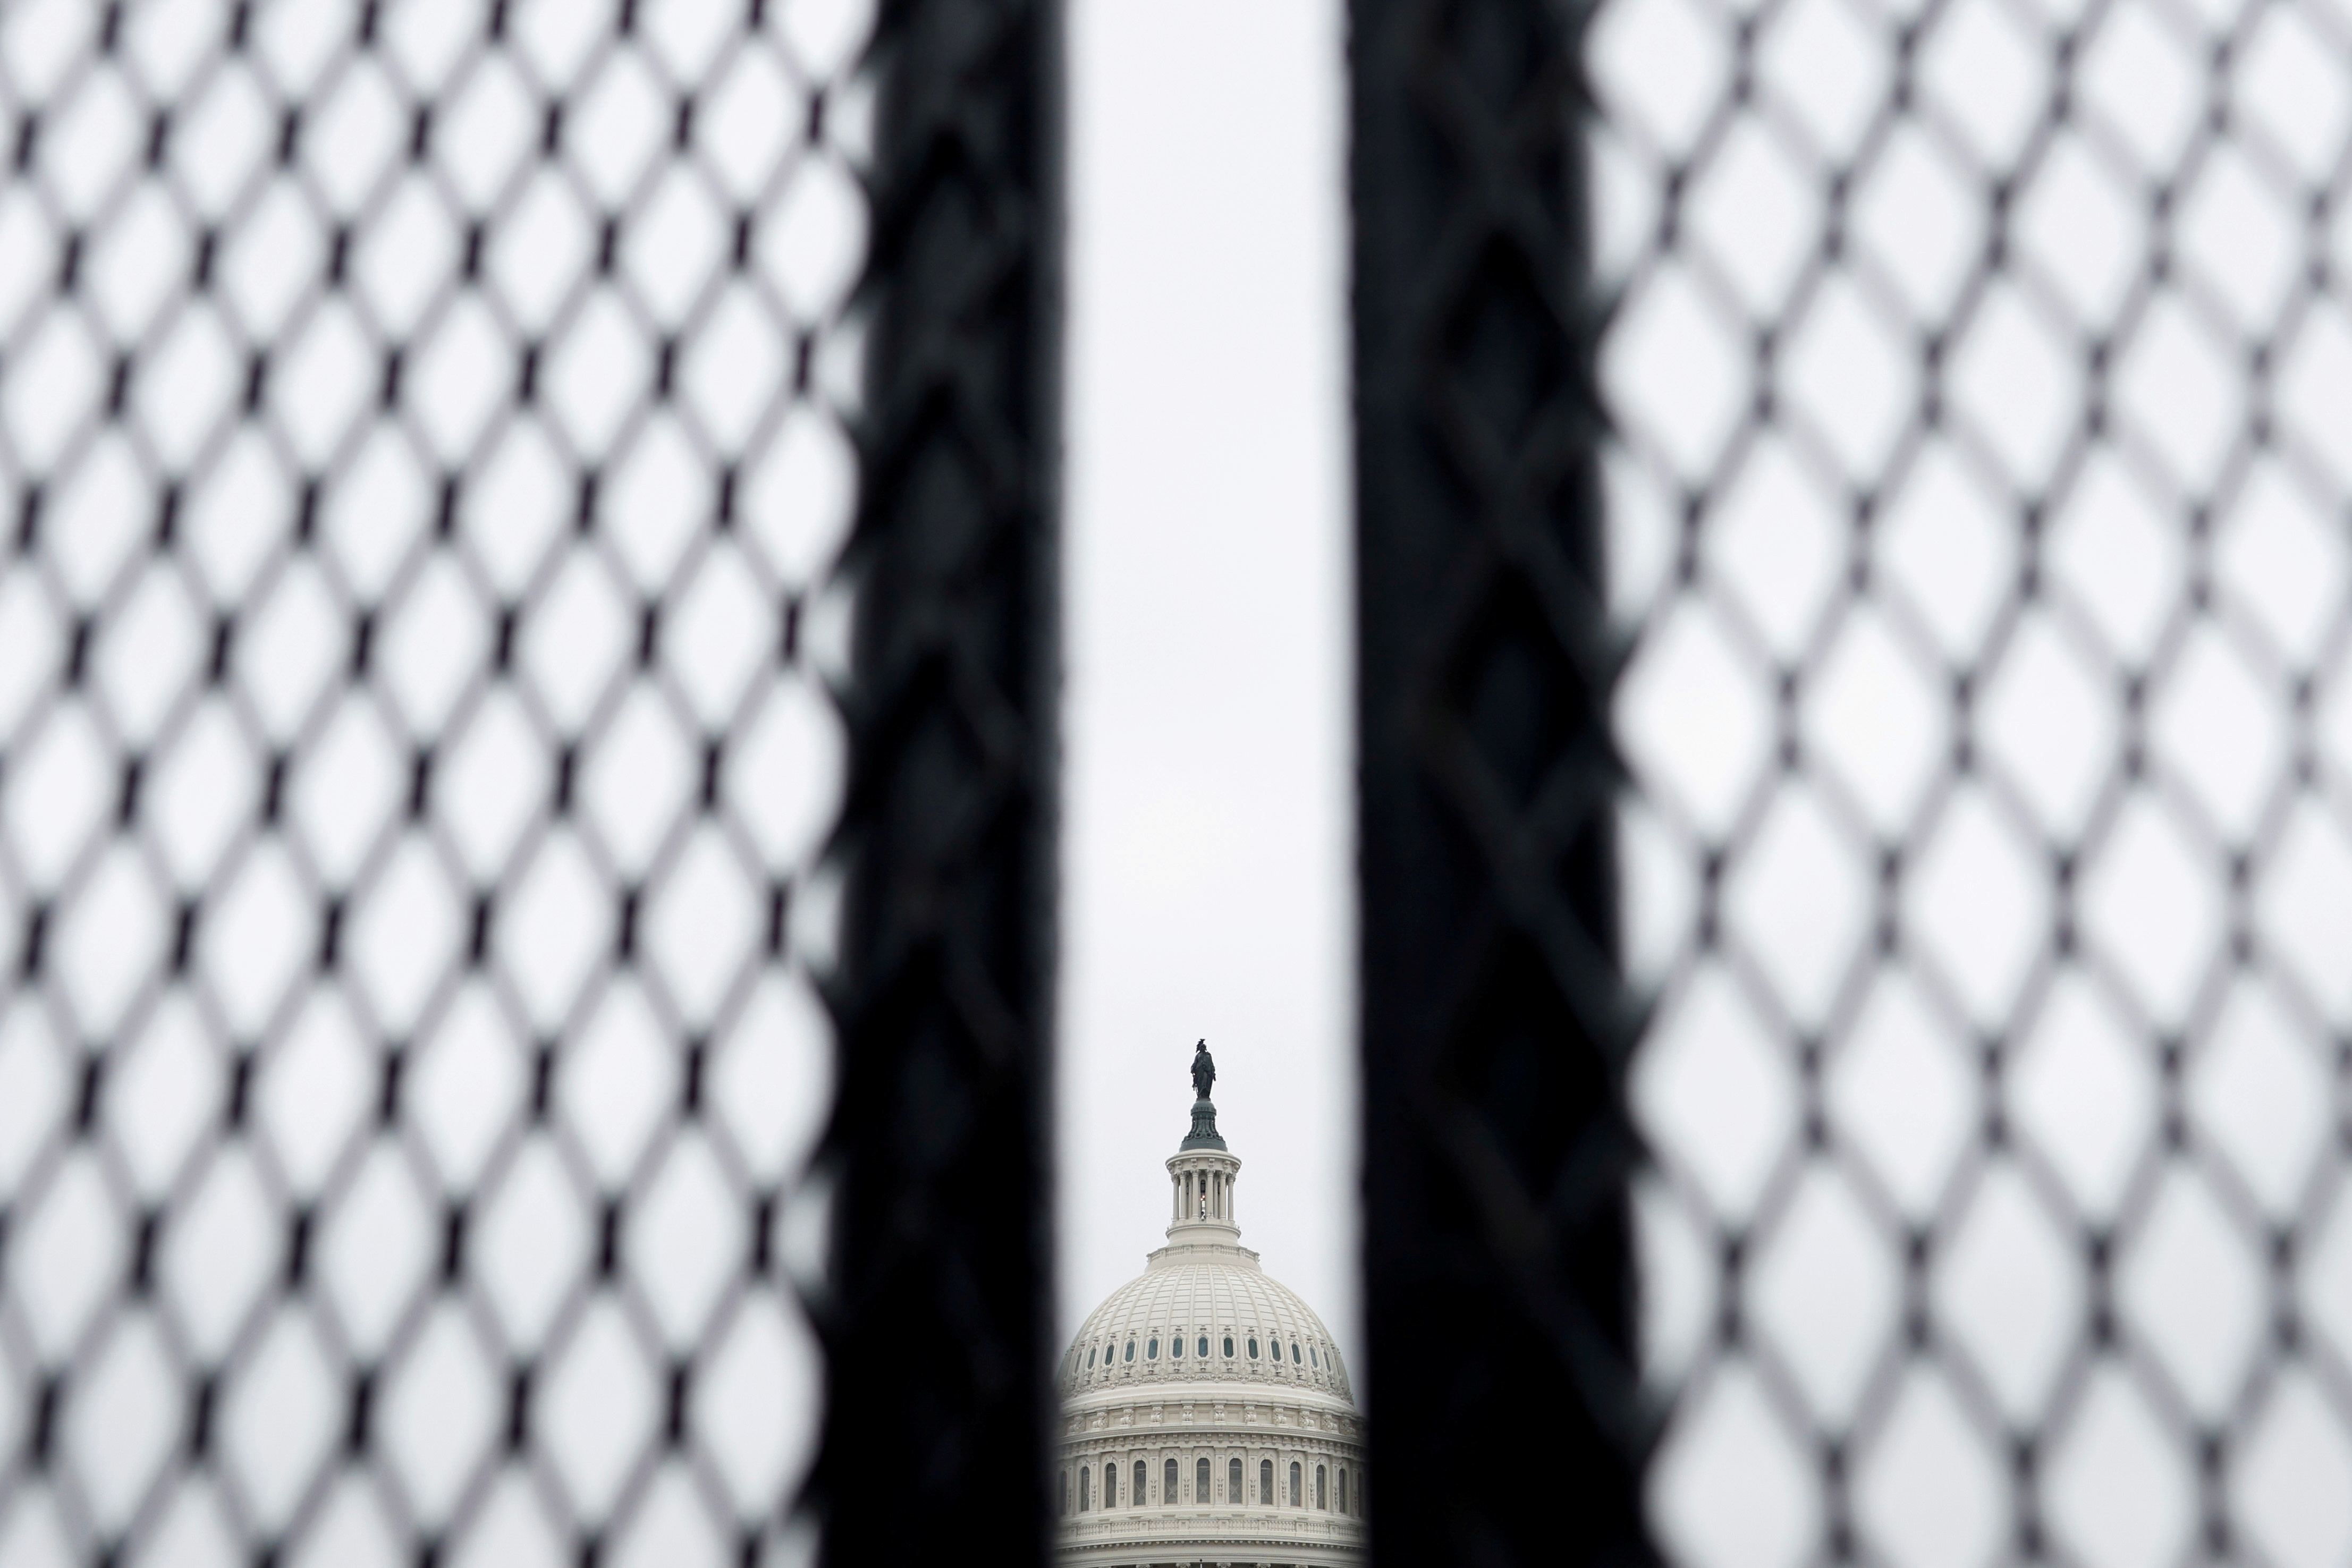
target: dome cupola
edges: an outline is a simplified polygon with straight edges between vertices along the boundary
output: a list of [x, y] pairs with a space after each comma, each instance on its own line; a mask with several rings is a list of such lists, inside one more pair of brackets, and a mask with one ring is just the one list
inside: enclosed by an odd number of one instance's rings
[[1241, 1161], [1230, 1153], [1216, 1126], [1215, 1107], [1209, 1094], [1216, 1071], [1203, 1040], [1196, 1047], [1192, 1073], [1197, 1096], [1192, 1108], [1192, 1129], [1166, 1165], [1171, 1182], [1172, 1208], [1166, 1233], [1171, 1247], [1152, 1255], [1152, 1267], [1160, 1266], [1162, 1257], [1174, 1249], [1200, 1248], [1238, 1249], [1239, 1231], [1234, 1197]]

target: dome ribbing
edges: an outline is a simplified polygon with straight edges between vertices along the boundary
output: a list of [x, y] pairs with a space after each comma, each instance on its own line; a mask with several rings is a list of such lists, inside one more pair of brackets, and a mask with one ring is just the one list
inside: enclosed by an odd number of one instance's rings
[[[1235, 1249], [1208, 1260], [1164, 1261], [1113, 1292], [1087, 1317], [1063, 1362], [1061, 1385], [1066, 1396], [1118, 1385], [1234, 1383], [1323, 1391], [1353, 1404], [1345, 1368], [1321, 1320], [1296, 1293], [1263, 1272], [1253, 1255]], [[1181, 1332], [1185, 1340], [1181, 1357], [1175, 1354], [1172, 1341]], [[1224, 1340], [1234, 1341], [1233, 1355], [1224, 1354]], [[1278, 1368], [1273, 1358], [1277, 1344], [1282, 1359]], [[1210, 1354], [1199, 1354], [1204, 1339]]]

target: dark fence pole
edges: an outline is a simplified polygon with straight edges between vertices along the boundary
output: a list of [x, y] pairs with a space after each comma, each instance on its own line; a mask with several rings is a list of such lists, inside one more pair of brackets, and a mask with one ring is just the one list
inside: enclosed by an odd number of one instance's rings
[[833, 991], [842, 1067], [824, 1164], [835, 1183], [832, 1270], [814, 1307], [829, 1359], [826, 1423], [815, 1488], [828, 1563], [961, 1562], [1043, 1563], [1046, 1553], [1051, 1289], [1050, 1085], [1056, 685], [1055, 431], [1058, 16], [1045, 0], [903, 0], [884, 5], [873, 47], [878, 88], [860, 518], [845, 563], [856, 594], [849, 789], [836, 856], [847, 877], [841, 966]]
[[1603, 617], [1593, 359], [1597, 311], [1587, 297], [1576, 9], [1538, 0], [1353, 0], [1352, 42], [1362, 1008], [1373, 1542], [1386, 1563], [1636, 1563], [1647, 1560], [1638, 1484], [1648, 1430], [1635, 1365], [1627, 1179], [1638, 1157], [1622, 1092], [1633, 1015], [1618, 978], [1610, 809], [1618, 777], [1607, 730], [1613, 656]]

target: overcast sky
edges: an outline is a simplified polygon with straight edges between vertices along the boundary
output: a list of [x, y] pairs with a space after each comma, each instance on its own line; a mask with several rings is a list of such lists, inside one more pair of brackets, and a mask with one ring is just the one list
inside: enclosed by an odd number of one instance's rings
[[1071, 7], [1066, 746], [1059, 1171], [1063, 1337], [1165, 1239], [1168, 1158], [1187, 1129], [1191, 1047], [1206, 1037], [1217, 1060], [1221, 1128], [1244, 1166], [1238, 1194], [1244, 1243], [1318, 1310], [1349, 1352], [1358, 1348], [1348, 455], [1345, 389], [1343, 35], [1337, 0], [1077, 0]]

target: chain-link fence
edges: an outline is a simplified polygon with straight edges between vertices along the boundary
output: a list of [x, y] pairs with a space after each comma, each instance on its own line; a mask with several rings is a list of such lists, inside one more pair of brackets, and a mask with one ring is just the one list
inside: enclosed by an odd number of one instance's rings
[[1636, 1152], [1622, 1086], [1639, 1021], [1619, 982], [1609, 695], [1615, 661], [1604, 613], [1598, 413], [1589, 369], [1599, 319], [1579, 268], [1583, 199], [1573, 101], [1576, 15], [1567, 7], [1502, 0], [1360, 0], [1352, 11], [1360, 923], [1371, 1525], [1377, 1555], [1406, 1563], [1644, 1562], [1639, 1481], [1649, 1425], [1639, 1386], [1626, 1191]]
[[[620, 3], [26, 3], [0, 21], [0, 1562], [762, 1562], [825, 1537], [840, 1560], [1043, 1550], [1053, 662], [1054, 11], [1028, 4]], [[1354, 48], [1364, 955], [1376, 1540], [1430, 1561], [1670, 1556], [1687, 1564], [2333, 1563], [2352, 1553], [2352, 1215], [2343, 1094], [2352, 1051], [2352, 17], [2317, 0], [1356, 0]]]
[[2352, 168], [2352, 15], [2325, 2], [1605, 0], [1590, 24], [1598, 275], [1612, 312], [1600, 363], [1617, 438], [1609, 450], [1610, 621], [1627, 646], [1615, 719], [1633, 785], [1623, 816], [1626, 965], [1653, 1008], [1631, 1094], [1657, 1163], [1640, 1197], [1651, 1372], [1675, 1406], [1650, 1484], [1660, 1544], [1692, 1568], [1849, 1560], [1914, 1566], [2043, 1560], [2115, 1568], [2213, 1560], [2315, 1567], [2352, 1552], [2352, 1226], [2343, 1094], [2352, 1027], [2352, 301], [2345, 201]]
[[751, 1563], [798, 1538], [792, 1510], [817, 1439], [820, 1358], [794, 1283], [822, 1273], [824, 1215], [795, 1201], [835, 1077], [831, 1025], [816, 989], [836, 925], [817, 865], [844, 783], [844, 724], [826, 689], [846, 659], [845, 605], [826, 578], [856, 509], [859, 347], [844, 314], [866, 252], [864, 8], [820, 4], [54, 4], [0, 12], [0, 1563]]
[[877, 79], [873, 246], [863, 298], [872, 311], [861, 439], [866, 487], [842, 570], [856, 585], [856, 632], [845, 693], [852, 760], [835, 863], [847, 868], [840, 970], [829, 989], [840, 1028], [840, 1091], [822, 1163], [835, 1232], [817, 1317], [827, 1343], [830, 1403], [817, 1478], [829, 1562], [1044, 1561], [1049, 1512], [1047, 1433], [1054, 1428], [1050, 1114], [1058, 706], [1056, 485], [1058, 14], [1041, 0], [903, 0], [882, 10], [871, 51]]

